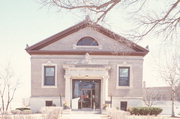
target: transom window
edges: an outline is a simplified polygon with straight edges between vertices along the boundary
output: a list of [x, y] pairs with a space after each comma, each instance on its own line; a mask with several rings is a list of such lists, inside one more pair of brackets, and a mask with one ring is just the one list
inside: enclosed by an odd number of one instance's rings
[[91, 37], [85, 37], [81, 39], [77, 42], [77, 46], [98, 46], [98, 42], [94, 39]]
[[44, 66], [44, 85], [47, 86], [54, 86], [55, 84], [55, 66]]
[[129, 86], [129, 81], [130, 83], [129, 79], [130, 81], [130, 67], [119, 67], [119, 86]]

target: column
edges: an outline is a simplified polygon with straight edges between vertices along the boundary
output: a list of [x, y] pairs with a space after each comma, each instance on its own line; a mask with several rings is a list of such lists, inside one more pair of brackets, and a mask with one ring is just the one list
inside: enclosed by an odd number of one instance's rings
[[108, 88], [109, 78], [109, 70], [112, 68], [110, 66], [106, 66], [105, 71], [106, 71], [104, 77], [103, 75], [104, 80], [105, 94], [105, 99], [106, 101], [110, 101], [110, 97], [108, 96], [109, 86]]
[[109, 100], [108, 91], [109, 91], [108, 86], [109, 76], [104, 77], [106, 78], [105, 81], [106, 79], [105, 83], [106, 81], [106, 94], [105, 97], [106, 95], [106, 100]]
[[71, 104], [70, 99], [70, 94], [71, 96], [70, 91], [71, 93], [70, 88], [70, 83], [71, 83], [70, 79], [71, 81], [70, 76], [65, 76], [67, 75], [64, 76], [65, 80], [65, 101], [70, 108], [70, 102]]
[[103, 77], [104, 83], [104, 95], [105, 101], [109, 101], [108, 92], [108, 82], [109, 76], [105, 76]]

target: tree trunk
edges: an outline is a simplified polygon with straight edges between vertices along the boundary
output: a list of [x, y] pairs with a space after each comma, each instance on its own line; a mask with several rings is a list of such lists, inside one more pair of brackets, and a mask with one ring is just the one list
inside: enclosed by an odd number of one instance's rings
[[2, 108], [3, 113], [4, 111], [4, 101], [3, 96], [1, 96]]
[[172, 112], [171, 116], [174, 117], [175, 117], [174, 108], [174, 100], [172, 100]]
[[6, 107], [6, 111], [8, 111], [9, 106], [10, 102], [8, 100]]
[[172, 93], [172, 110], [171, 117], [175, 117], [174, 107], [175, 95], [173, 90]]

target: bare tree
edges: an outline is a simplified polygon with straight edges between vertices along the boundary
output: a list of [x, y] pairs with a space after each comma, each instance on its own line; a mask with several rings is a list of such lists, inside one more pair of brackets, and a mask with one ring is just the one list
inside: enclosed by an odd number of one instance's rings
[[132, 19], [132, 16], [138, 16], [137, 18], [139, 22], [136, 29], [140, 29], [140, 31], [135, 33], [129, 34], [127, 35], [133, 38], [138, 40], [141, 39], [151, 33], [156, 33], [160, 34], [162, 33], [164, 38], [167, 39], [169, 38], [174, 39], [177, 37], [178, 29], [179, 31], [180, 15], [180, 9], [179, 4], [180, 0], [168, 0], [168, 5], [165, 4], [163, 0], [160, 1], [164, 6], [162, 11], [151, 9], [150, 10], [146, 9], [149, 6], [153, 6], [153, 4], [157, 4], [159, 2], [155, 1], [153, 2], [145, 0], [41, 0], [43, 4], [43, 5], [47, 5], [55, 7], [59, 9], [59, 10], [63, 9], [68, 10], [83, 10], [92, 13], [91, 15], [97, 16], [96, 17], [95, 21], [97, 22], [105, 20], [104, 19], [112, 9], [118, 8], [121, 9], [126, 9], [122, 6], [127, 6], [126, 8], [127, 10], [128, 8], [130, 13], [133, 13], [130, 19]]
[[14, 81], [16, 81], [14, 74], [11, 67], [10, 66], [9, 64], [8, 66], [3, 69], [1, 69], [0, 74], [0, 93], [1, 107], [1, 111], [3, 112], [8, 111], [9, 107], [11, 103], [14, 98], [17, 87], [17, 82], [14, 83]]
[[179, 85], [180, 79], [180, 68], [178, 64], [178, 60], [177, 53], [171, 54], [169, 52], [165, 54], [166, 59], [165, 57], [164, 61], [165, 59], [164, 63], [161, 63], [160, 66], [160, 74], [162, 79], [167, 82], [168, 86], [169, 85], [171, 89], [171, 94], [172, 108], [172, 112], [171, 116], [174, 117], [175, 115], [174, 111], [175, 99], [176, 99], [175, 97], [177, 86]]
[[149, 107], [150, 107], [154, 105], [155, 105], [155, 101], [158, 100], [159, 96], [160, 98], [160, 93], [156, 90], [152, 90], [155, 88], [144, 88], [143, 91], [143, 98], [144, 104]]

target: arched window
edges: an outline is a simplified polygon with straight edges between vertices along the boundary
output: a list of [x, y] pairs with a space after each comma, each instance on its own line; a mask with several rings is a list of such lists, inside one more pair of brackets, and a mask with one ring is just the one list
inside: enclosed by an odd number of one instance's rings
[[84, 37], [77, 42], [77, 46], [98, 46], [98, 42], [94, 39], [91, 37]]

